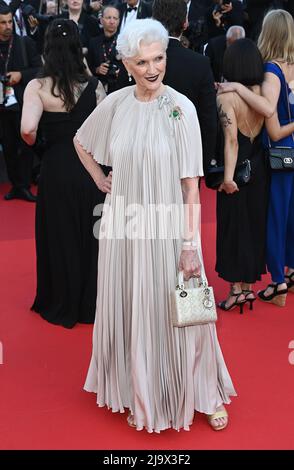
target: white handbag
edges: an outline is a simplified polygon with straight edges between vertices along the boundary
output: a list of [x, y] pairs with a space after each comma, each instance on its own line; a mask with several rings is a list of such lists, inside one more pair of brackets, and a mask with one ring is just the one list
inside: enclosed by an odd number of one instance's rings
[[217, 321], [217, 314], [214, 296], [213, 292], [213, 288], [208, 286], [207, 280], [205, 274], [200, 278], [196, 278], [198, 281], [198, 286], [190, 288], [185, 288], [183, 274], [181, 270], [178, 275], [178, 284], [174, 292], [172, 292], [172, 324], [176, 327], [184, 327], [204, 324]]

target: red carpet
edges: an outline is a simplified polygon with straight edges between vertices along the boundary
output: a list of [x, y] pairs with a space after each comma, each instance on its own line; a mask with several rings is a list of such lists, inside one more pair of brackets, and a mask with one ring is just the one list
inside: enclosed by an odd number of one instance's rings
[[[7, 186], [0, 185], [0, 192], [0, 350], [4, 354], [0, 361], [0, 449], [219, 449], [294, 449], [293, 412], [294, 367], [288, 360], [290, 353], [289, 344], [294, 338], [294, 294], [288, 294], [287, 307], [281, 308], [256, 302], [252, 313], [246, 308], [243, 317], [236, 311], [219, 313], [218, 332], [224, 355], [238, 394], [229, 407], [230, 423], [227, 429], [218, 433], [211, 430], [203, 416], [197, 414], [190, 432], [170, 430], [159, 435], [135, 430], [127, 426], [125, 416], [96, 407], [94, 394], [85, 393], [82, 388], [90, 357], [92, 326], [80, 325], [71, 330], [49, 324], [30, 311], [35, 289], [34, 216], [34, 204], [18, 201], [4, 202], [3, 197]], [[215, 192], [202, 190], [202, 233], [208, 278], [214, 287], [217, 301], [223, 299], [227, 293], [227, 286], [214, 273], [215, 247]]]

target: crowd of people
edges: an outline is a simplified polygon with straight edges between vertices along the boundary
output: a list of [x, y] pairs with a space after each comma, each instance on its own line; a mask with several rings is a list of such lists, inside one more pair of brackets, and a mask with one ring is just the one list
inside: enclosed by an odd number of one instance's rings
[[[200, 206], [201, 178], [208, 178], [212, 171], [223, 169], [221, 182], [217, 186], [217, 242], [216, 273], [230, 285], [227, 297], [219, 303], [220, 309], [227, 311], [237, 307], [242, 314], [246, 305], [252, 310], [257, 297], [262, 301], [284, 307], [288, 293], [294, 291], [294, 110], [294, 26], [292, 1], [160, 0], [95, 1], [69, 0], [57, 4], [52, 0], [45, 2], [0, 0], [0, 113], [1, 141], [11, 187], [4, 199], [22, 199], [36, 203], [37, 294], [31, 308], [49, 322], [71, 328], [78, 322], [94, 324], [92, 357], [84, 389], [97, 394], [97, 404], [122, 412], [129, 410], [128, 423], [136, 429], [159, 432], [168, 428], [189, 430], [195, 411], [206, 414], [210, 426], [217, 431], [228, 426], [228, 414], [224, 406], [236, 394], [222, 354], [213, 322], [180, 328], [172, 326], [172, 294], [180, 270], [191, 289], [206, 275], [201, 251], [200, 220], [194, 210]], [[270, 164], [269, 153], [287, 147], [286, 165], [278, 171]], [[37, 198], [30, 190], [35, 156], [41, 159]], [[272, 283], [256, 294], [254, 285], [268, 270]], [[238, 179], [238, 171], [246, 163], [247, 181]], [[139, 206], [141, 211], [135, 224], [128, 221]], [[164, 217], [159, 217], [154, 207], [168, 209]]]

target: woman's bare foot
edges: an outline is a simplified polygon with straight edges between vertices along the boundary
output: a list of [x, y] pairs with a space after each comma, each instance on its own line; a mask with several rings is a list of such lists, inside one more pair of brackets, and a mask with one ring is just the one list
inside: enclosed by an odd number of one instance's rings
[[252, 289], [252, 284], [246, 283], [242, 283], [241, 286], [243, 292], [245, 296], [246, 300], [255, 300], [256, 298], [256, 296], [253, 290]]
[[[265, 298], [268, 297], [274, 293], [274, 286], [273, 288], [270, 284], [264, 291], [264, 296]], [[280, 283], [277, 288], [277, 292], [282, 291], [288, 288], [286, 283]], [[275, 284], [276, 286], [276, 283], [272, 283]]]
[[241, 284], [239, 283], [233, 283], [235, 284], [231, 284], [231, 289], [228, 296], [226, 300], [221, 302], [218, 306], [224, 310], [229, 310], [235, 306], [239, 305], [245, 302], [245, 296], [242, 291]]

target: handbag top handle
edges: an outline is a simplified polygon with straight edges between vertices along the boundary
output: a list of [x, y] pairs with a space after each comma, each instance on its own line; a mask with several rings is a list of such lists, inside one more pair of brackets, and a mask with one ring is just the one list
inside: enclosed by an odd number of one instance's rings
[[[284, 79], [286, 92], [287, 100], [288, 109], [289, 119], [289, 123], [291, 123], [292, 122], [291, 111], [290, 107], [288, 91], [287, 86], [288, 86], [287, 83], [284, 73], [281, 67], [278, 63], [274, 62], [271, 63], [275, 64], [281, 71]], [[269, 145], [270, 149], [271, 148], [271, 144], [270, 141], [268, 134], [267, 134]], [[292, 132], [291, 136], [292, 134], [293, 145], [294, 143], [294, 137]]]
[[[205, 287], [209, 286], [208, 285], [208, 283], [205, 272], [202, 265], [201, 273], [200, 277], [196, 278], [198, 285], [199, 286], [203, 285]], [[183, 271], [179, 271], [178, 274], [178, 284], [179, 288], [183, 290], [185, 289], [184, 278], [184, 273]]]

